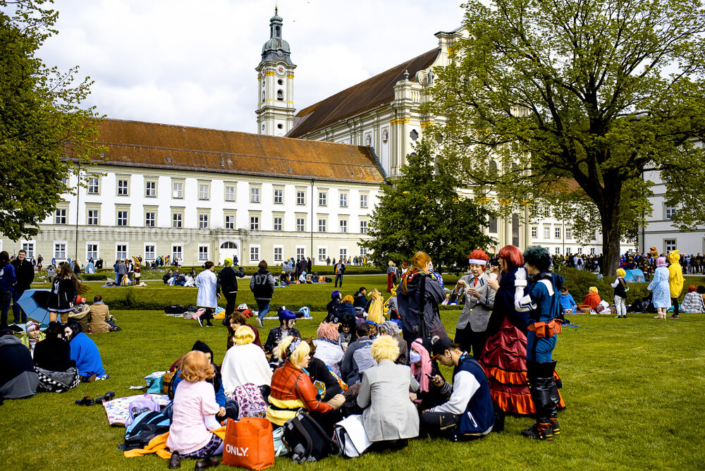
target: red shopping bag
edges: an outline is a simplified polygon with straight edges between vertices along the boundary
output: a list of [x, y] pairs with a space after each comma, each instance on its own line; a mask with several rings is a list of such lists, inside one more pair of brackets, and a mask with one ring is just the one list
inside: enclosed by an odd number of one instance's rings
[[261, 470], [273, 466], [275, 462], [275, 454], [273, 442], [273, 428], [271, 423], [266, 419], [246, 417], [237, 422], [229, 419], [227, 423], [224, 444], [222, 464], [256, 470]]

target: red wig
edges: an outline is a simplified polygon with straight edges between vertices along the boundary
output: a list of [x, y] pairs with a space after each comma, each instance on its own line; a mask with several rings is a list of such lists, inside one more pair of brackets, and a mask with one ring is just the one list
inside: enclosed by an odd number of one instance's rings
[[694, 285], [690, 285], [688, 289], [688, 293], [694, 292], [696, 291], [696, 287]]
[[522, 266], [524, 262], [523, 256], [520, 250], [516, 246], [508, 245], [499, 250], [498, 257], [503, 259], [507, 264], [509, 270]]
[[485, 264], [482, 265], [483, 271], [487, 269], [486, 262], [489, 260], [489, 258], [485, 251], [481, 249], [475, 249], [469, 254], [468, 259], [469, 259], [469, 263], [473, 263], [472, 260], [480, 261], [484, 261], [486, 263]]

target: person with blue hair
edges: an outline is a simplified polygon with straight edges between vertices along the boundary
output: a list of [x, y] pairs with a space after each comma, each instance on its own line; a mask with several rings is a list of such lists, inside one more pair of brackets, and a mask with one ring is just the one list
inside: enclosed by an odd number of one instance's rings
[[280, 326], [275, 328], [270, 331], [264, 347], [265, 352], [271, 354], [282, 339], [288, 336], [293, 336], [298, 338], [302, 338], [299, 332], [294, 326], [296, 321], [296, 314], [288, 309], [280, 308], [278, 315]]
[[331, 293], [332, 300], [327, 304], [327, 311], [328, 313], [325, 322], [337, 324], [341, 315], [340, 313], [342, 294], [340, 290], [336, 290]]

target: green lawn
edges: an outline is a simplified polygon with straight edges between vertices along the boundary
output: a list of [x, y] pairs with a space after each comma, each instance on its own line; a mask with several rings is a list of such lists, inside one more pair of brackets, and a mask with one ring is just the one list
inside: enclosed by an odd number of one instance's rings
[[[610, 316], [571, 316], [580, 327], [563, 329], [555, 354], [564, 384], [563, 394], [568, 408], [559, 415], [564, 433], [552, 444], [535, 442], [522, 438], [518, 432], [531, 424], [531, 419], [508, 417], [505, 433], [495, 433], [477, 442], [455, 444], [440, 440], [412, 440], [409, 451], [387, 455], [369, 454], [355, 460], [330, 458], [318, 464], [306, 465], [306, 469], [437, 469], [705, 469], [705, 408], [702, 403], [705, 387], [703, 333], [705, 329], [705, 315], [683, 315], [680, 321], [655, 321], [651, 315], [641, 314], [618, 320]], [[221, 362], [226, 348], [225, 327], [200, 328], [196, 322], [168, 317], [157, 311], [114, 311], [123, 332], [93, 336], [100, 349], [110, 380], [83, 385], [65, 394], [40, 394], [28, 400], [6, 401], [0, 410], [2, 429], [6, 436], [0, 452], [1, 469], [167, 469], [167, 462], [155, 456], [125, 459], [116, 446], [124, 440], [124, 429], [109, 427], [102, 406], [78, 407], [73, 402], [86, 395], [100, 396], [111, 389], [119, 395], [130, 395], [129, 385], [144, 385], [143, 377], [152, 371], [163, 370], [200, 339], [212, 346], [217, 362]], [[328, 286], [297, 286], [276, 291], [281, 303], [296, 307], [304, 296], [322, 297], [332, 289]], [[315, 320], [297, 322], [303, 335], [312, 335], [324, 313], [314, 312]], [[453, 335], [458, 310], [441, 312], [449, 334]], [[303, 469], [286, 458], [279, 458], [275, 469]], [[162, 296], [159, 285], [140, 290], [144, 297]], [[363, 285], [383, 287], [384, 279], [361, 279]], [[350, 293], [361, 284], [351, 277], [345, 282]], [[260, 335], [264, 338], [276, 321], [267, 321]], [[182, 469], [193, 469], [195, 461], [183, 461]]]

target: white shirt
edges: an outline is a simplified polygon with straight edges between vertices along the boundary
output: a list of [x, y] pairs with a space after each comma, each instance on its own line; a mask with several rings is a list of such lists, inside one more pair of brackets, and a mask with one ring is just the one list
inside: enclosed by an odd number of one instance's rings
[[237, 386], [251, 383], [259, 386], [271, 384], [272, 372], [267, 361], [265, 354], [262, 348], [252, 343], [245, 345], [236, 345], [232, 347], [227, 351], [221, 367], [221, 371], [223, 383], [223, 387], [225, 394], [230, 396]]
[[461, 371], [453, 377], [453, 391], [448, 401], [445, 403], [430, 409], [429, 412], [436, 412], [451, 413], [457, 415], [463, 414], [476, 391], [481, 386], [473, 374], [467, 371]]

